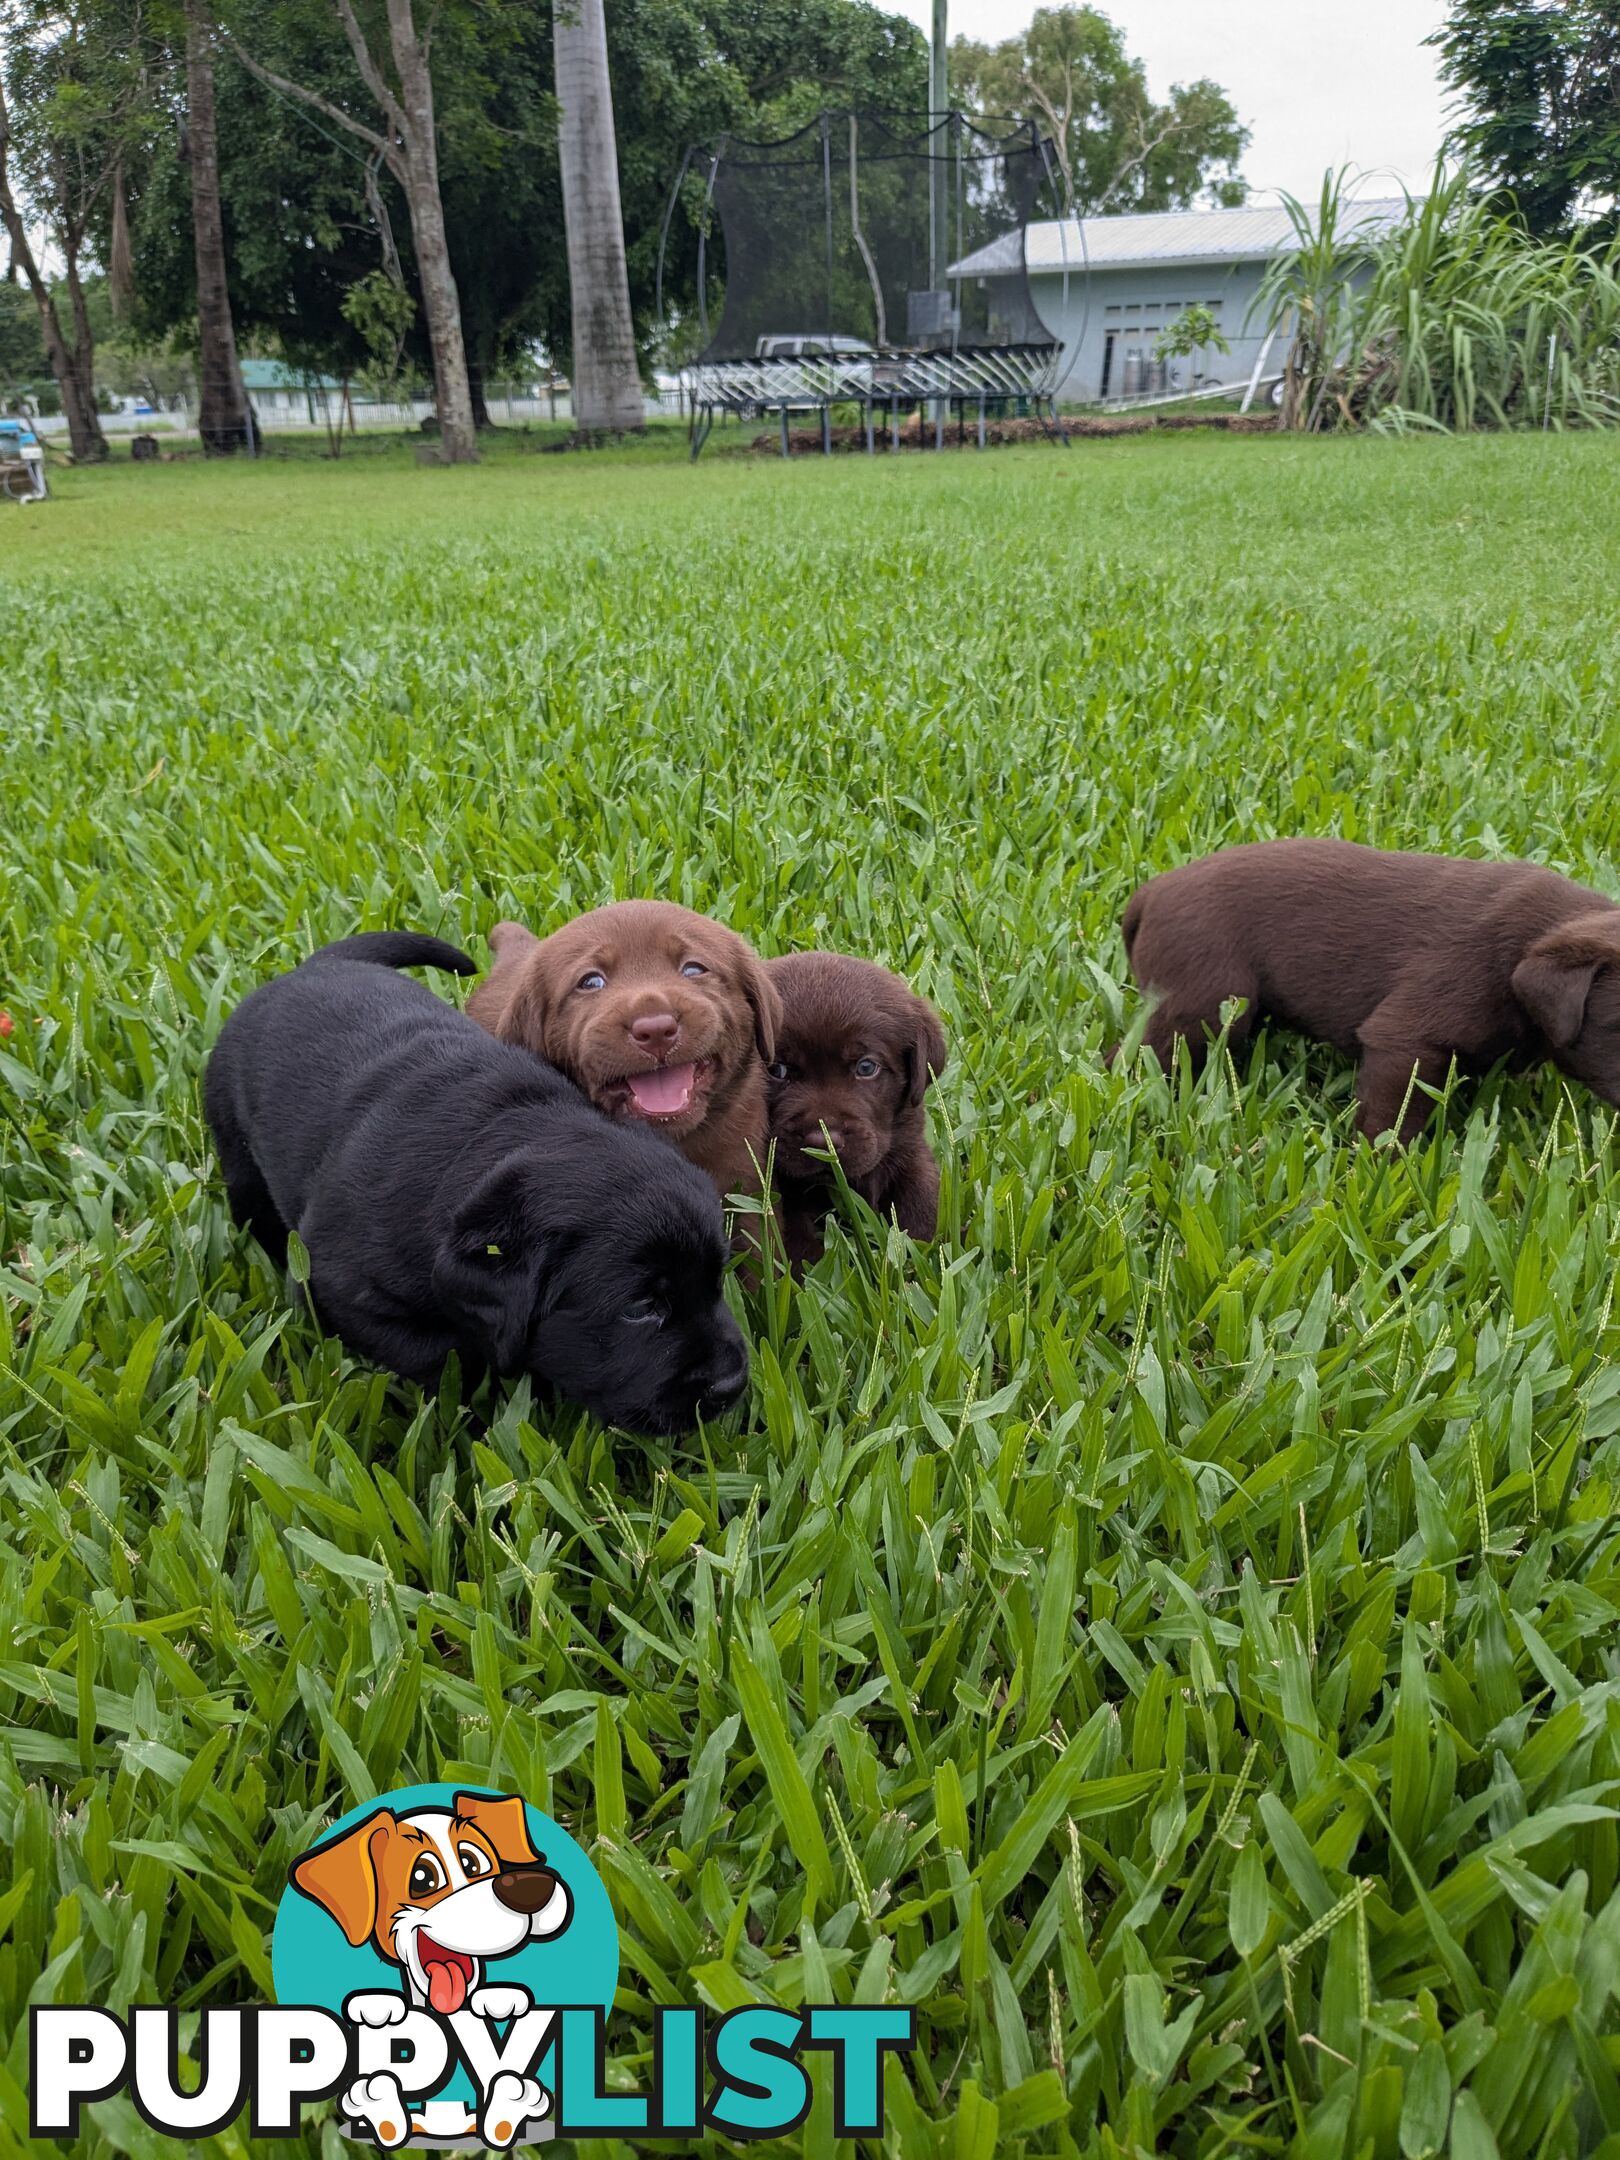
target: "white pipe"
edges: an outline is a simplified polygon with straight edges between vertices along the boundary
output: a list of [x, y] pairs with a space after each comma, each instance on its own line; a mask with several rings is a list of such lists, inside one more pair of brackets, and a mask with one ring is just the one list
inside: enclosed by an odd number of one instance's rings
[[1230, 385], [1218, 383], [1190, 391], [1175, 390], [1138, 397], [1101, 400], [1096, 401], [1102, 410], [1109, 412], [1129, 412], [1163, 405], [1228, 397], [1233, 393]]
[[1258, 355], [1250, 381], [1240, 408], [1240, 413], [1248, 413], [1260, 383], [1266, 362], [1277, 333], [1277, 325], [1274, 321], [1268, 332]]

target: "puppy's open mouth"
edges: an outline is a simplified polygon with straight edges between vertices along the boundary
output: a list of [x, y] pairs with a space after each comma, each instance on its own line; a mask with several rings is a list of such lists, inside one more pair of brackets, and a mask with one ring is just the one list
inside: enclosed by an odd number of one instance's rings
[[463, 2008], [474, 1974], [473, 1960], [465, 1954], [442, 1945], [426, 1933], [419, 1933], [416, 1939], [416, 1950], [426, 1979], [431, 2007], [442, 2015], [451, 2015]]
[[693, 1062], [656, 1068], [629, 1074], [609, 1084], [606, 1092], [614, 1114], [640, 1118], [652, 1123], [671, 1122], [688, 1114], [702, 1101], [713, 1067], [709, 1058]]

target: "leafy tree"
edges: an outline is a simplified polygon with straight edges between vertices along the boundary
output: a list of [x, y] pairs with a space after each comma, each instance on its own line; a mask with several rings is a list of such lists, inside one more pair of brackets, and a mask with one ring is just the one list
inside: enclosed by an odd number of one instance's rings
[[159, 410], [182, 398], [194, 403], [197, 393], [197, 357], [175, 338], [154, 344], [143, 339], [126, 324], [119, 323], [97, 341], [97, 379], [115, 394], [143, 397]]
[[[475, 422], [486, 427], [485, 385], [498, 379], [544, 332], [545, 320], [536, 296], [549, 279], [557, 282], [567, 303], [549, 7], [499, 5], [446, 26], [457, 32], [435, 55], [441, 118], [441, 184], [451, 255], [456, 273]], [[408, 284], [415, 276], [408, 227], [399, 223], [400, 252]], [[418, 365], [425, 355], [419, 316], [408, 337], [406, 353]]]
[[[458, 295], [446, 230], [441, 188], [432, 53], [440, 12], [432, 9], [425, 25], [418, 22], [412, 0], [388, 0], [384, 23], [363, 21], [352, 0], [330, 0], [367, 98], [338, 100], [266, 65], [239, 36], [235, 48], [244, 65], [272, 88], [296, 99], [364, 145], [388, 170], [402, 192], [408, 212], [434, 373], [435, 397], [443, 455], [451, 463], [475, 462], [478, 456]], [[247, 27], [247, 39], [256, 44], [263, 15], [256, 12]], [[361, 120], [350, 107], [362, 101], [371, 117]]]
[[[251, 21], [255, 75], [227, 34], [215, 47], [222, 222], [235, 327], [250, 348], [277, 352], [295, 367], [345, 376], [369, 370], [375, 355], [346, 305], [349, 294], [379, 272], [414, 293], [419, 288], [410, 220], [402, 192], [379, 154], [335, 125], [319, 107], [265, 78], [293, 79], [332, 105], [358, 100], [353, 57], [328, 7], [283, 5], [260, 10]], [[500, 5], [446, 10], [436, 26], [433, 61], [440, 140], [440, 184], [476, 420], [482, 421], [481, 379], [537, 334], [532, 300], [539, 264], [555, 250], [558, 225], [549, 27], [538, 36], [532, 6]], [[187, 114], [182, 82], [172, 66], [168, 99], [141, 166], [132, 212], [139, 326], [147, 338], [195, 334], [197, 290], [192, 243]], [[431, 369], [432, 348], [423, 311], [415, 305], [403, 355], [411, 370]]]
[[0, 409], [9, 409], [9, 401], [30, 391], [51, 370], [41, 331], [38, 309], [32, 294], [8, 278], [0, 282]]
[[[830, 104], [918, 112], [927, 104], [927, 44], [911, 24], [861, 0], [615, 0], [605, 13], [632, 317], [644, 357], [662, 340], [655, 309], [659, 241], [673, 184], [688, 146], [728, 133], [764, 139], [789, 133]], [[573, 362], [571, 294], [565, 253], [551, 9], [515, 8], [502, 18], [499, 64], [485, 50], [444, 67], [442, 187], [473, 372], [492, 376], [524, 345], [536, 342], [566, 367]], [[696, 234], [703, 196], [702, 178], [693, 172], [677, 201], [665, 275], [665, 312], [689, 314], [695, 302]]]
[[[1155, 358], [1161, 362], [1182, 358], [1196, 361], [1197, 355], [1208, 348], [1229, 355], [1231, 348], [1213, 311], [1201, 302], [1188, 306], [1160, 335], [1155, 346]], [[1188, 385], [1189, 390], [1196, 387], [1196, 374], [1193, 370]]]
[[[354, 285], [388, 264], [387, 243], [367, 198], [378, 174], [366, 151], [297, 100], [266, 85], [238, 63], [228, 37], [214, 47], [221, 224], [235, 334], [248, 348], [279, 353], [293, 368], [344, 375], [365, 366], [371, 350], [343, 309]], [[178, 39], [152, 71], [163, 87], [156, 118], [133, 176], [131, 202], [136, 334], [148, 344], [196, 340], [199, 314], [193, 229], [194, 185], [183, 56]], [[277, 9], [263, 11], [255, 28], [260, 48], [279, 69], [333, 97], [352, 93], [353, 60], [342, 40], [319, 18]], [[407, 235], [402, 205], [383, 172], [379, 200], [389, 198]]]
[[402, 281], [398, 282], [384, 270], [379, 270], [358, 281], [345, 297], [342, 313], [362, 336], [373, 357], [373, 372], [378, 382], [391, 384], [396, 380], [407, 334], [415, 315], [415, 304]]
[[1463, 115], [1451, 142], [1512, 204], [1531, 231], [1539, 236], [1561, 235], [1586, 224], [1614, 230], [1620, 216], [1620, 0], [1451, 0], [1447, 23], [1430, 41], [1441, 52], [1443, 80], [1458, 97]]
[[[629, 289], [639, 349], [645, 358], [661, 338], [654, 307], [660, 232], [686, 147], [726, 132], [765, 137], [788, 133], [831, 102], [917, 112], [927, 105], [927, 45], [912, 25], [860, 0], [614, 0], [606, 15]], [[481, 389], [537, 344], [565, 368], [572, 364], [571, 298], [564, 238], [552, 9], [522, 0], [448, 0], [437, 18], [432, 55], [441, 195], [476, 424], [486, 423]], [[321, 109], [249, 72], [228, 36], [215, 48], [221, 208], [236, 332], [248, 349], [277, 351], [292, 364], [344, 376], [370, 369], [374, 355], [345, 305], [352, 290], [392, 263], [412, 295], [421, 289], [404, 195], [386, 165]], [[137, 328], [147, 342], [195, 335], [197, 304], [183, 82], [175, 47], [131, 189]], [[260, 69], [364, 113], [353, 58], [328, 0], [278, 0], [243, 18]], [[702, 180], [690, 174], [677, 207], [665, 283], [666, 307], [692, 313]], [[405, 340], [405, 367], [423, 368], [431, 358], [423, 311], [416, 309]]]
[[[138, 24], [120, 0], [9, 0], [0, 13], [6, 35], [0, 95], [0, 217], [10, 241], [11, 257], [32, 292], [77, 460], [94, 461], [108, 454], [97, 416], [93, 335], [83, 286], [97, 216], [115, 219], [125, 158], [139, 134], [145, 87], [139, 63]], [[23, 213], [25, 203], [42, 219], [63, 262], [67, 321], [29, 238]]]
[[1187, 207], [1204, 194], [1225, 205], [1243, 201], [1248, 191], [1236, 168], [1249, 139], [1227, 95], [1208, 79], [1173, 87], [1166, 102], [1153, 101], [1142, 63], [1129, 55], [1121, 31], [1093, 6], [1038, 7], [1024, 32], [992, 46], [959, 37], [950, 48], [952, 96], [969, 109], [1035, 121], [1051, 138], [1071, 212], [1150, 211]]
[[[655, 307], [659, 243], [673, 183], [688, 147], [730, 133], [767, 139], [793, 131], [829, 104], [918, 112], [927, 103], [927, 48], [914, 26], [861, 0], [615, 0], [605, 13], [632, 317], [643, 357], [662, 342]], [[447, 221], [474, 381], [495, 377], [523, 347], [537, 343], [565, 367], [573, 366], [571, 293], [565, 249], [551, 9], [513, 6], [490, 19], [499, 29], [474, 50], [467, 38], [435, 58], [444, 120], [441, 171]], [[690, 313], [695, 302], [696, 234], [704, 187], [694, 172], [677, 201], [665, 277], [665, 312]]]

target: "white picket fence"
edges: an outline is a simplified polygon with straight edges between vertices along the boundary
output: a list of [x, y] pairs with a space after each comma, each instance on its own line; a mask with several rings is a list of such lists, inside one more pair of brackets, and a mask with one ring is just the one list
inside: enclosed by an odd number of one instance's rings
[[[253, 392], [251, 402], [265, 434], [323, 432], [337, 423], [342, 404], [341, 392], [291, 385], [286, 391]], [[518, 426], [573, 421], [568, 389], [559, 389], [553, 397], [543, 388], [513, 384], [486, 387], [486, 406], [495, 424]], [[140, 412], [127, 409], [100, 415], [103, 432], [111, 437], [148, 433], [156, 435], [196, 435], [197, 421], [193, 406], [182, 396], [168, 409]], [[434, 414], [433, 402], [426, 396], [386, 403], [366, 399], [351, 390], [349, 404], [354, 432], [412, 429]], [[684, 399], [679, 383], [672, 378], [645, 398], [648, 419], [685, 417]], [[32, 421], [41, 437], [66, 437], [66, 418], [59, 414]]]

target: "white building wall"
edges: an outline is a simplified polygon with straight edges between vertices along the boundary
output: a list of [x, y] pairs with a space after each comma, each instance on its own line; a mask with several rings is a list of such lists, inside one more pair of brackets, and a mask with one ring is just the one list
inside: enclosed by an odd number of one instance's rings
[[[1189, 389], [1193, 369], [1202, 381], [1246, 386], [1268, 336], [1268, 311], [1257, 302], [1266, 263], [1159, 266], [1091, 271], [1077, 261], [1066, 275], [1032, 272], [1029, 285], [1041, 318], [1065, 348], [1057, 390], [1061, 400], [1084, 404], [1156, 389]], [[1146, 378], [1157, 339], [1186, 307], [1197, 304], [1210, 307], [1232, 349], [1228, 356], [1213, 348], [1188, 361], [1170, 362], [1167, 382]], [[1273, 341], [1267, 365], [1281, 367], [1281, 337]]]

